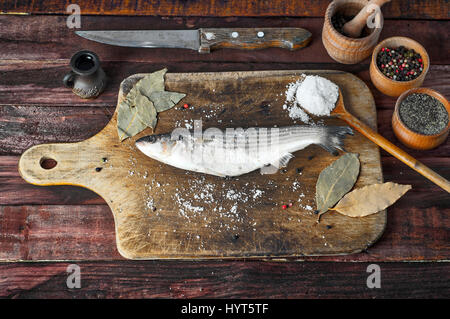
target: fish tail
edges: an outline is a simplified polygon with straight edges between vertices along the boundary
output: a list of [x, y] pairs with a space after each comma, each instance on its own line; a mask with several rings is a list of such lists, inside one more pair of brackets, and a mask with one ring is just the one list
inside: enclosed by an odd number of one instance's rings
[[335, 156], [339, 155], [338, 150], [345, 151], [343, 146], [344, 144], [344, 140], [347, 135], [354, 135], [353, 131], [350, 127], [346, 126], [330, 126], [324, 128], [324, 134], [321, 134], [319, 141], [317, 144]]

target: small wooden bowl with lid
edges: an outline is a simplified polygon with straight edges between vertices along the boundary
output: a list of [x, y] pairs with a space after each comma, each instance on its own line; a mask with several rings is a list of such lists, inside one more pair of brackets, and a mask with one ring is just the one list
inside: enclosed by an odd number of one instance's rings
[[[430, 62], [428, 54], [424, 47], [421, 44], [414, 40], [406, 37], [402, 37], [394, 37], [388, 38], [380, 42], [373, 51], [370, 66], [370, 74], [371, 80], [375, 87], [381, 92], [392, 97], [398, 97], [404, 92], [412, 88], [416, 88], [421, 86], [429, 69]], [[423, 63], [423, 69], [421, 74], [415, 79], [408, 81], [398, 81], [390, 79], [381, 72], [377, 65], [377, 58], [380, 51], [383, 47], [396, 48], [401, 46], [404, 46], [405, 48], [412, 49], [421, 55]]]
[[[397, 138], [405, 145], [410, 148], [418, 150], [428, 150], [436, 147], [443, 143], [447, 139], [450, 128], [450, 106], [448, 100], [443, 95], [436, 91], [428, 88], [413, 88], [403, 93], [397, 100], [392, 120], [392, 128]], [[406, 97], [414, 93], [421, 93], [426, 94], [435, 98], [443, 104], [449, 116], [448, 122], [445, 128], [439, 133], [432, 135], [426, 135], [418, 133], [408, 128], [402, 121], [399, 112], [400, 105]]]

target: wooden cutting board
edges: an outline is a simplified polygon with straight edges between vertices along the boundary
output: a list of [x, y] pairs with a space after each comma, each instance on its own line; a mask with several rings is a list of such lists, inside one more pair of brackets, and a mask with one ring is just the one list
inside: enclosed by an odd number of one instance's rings
[[[177, 258], [248, 258], [253, 257], [276, 258], [292, 256], [349, 254], [359, 252], [371, 245], [381, 236], [386, 224], [386, 211], [362, 218], [349, 218], [332, 211], [324, 215], [319, 224], [315, 213], [315, 186], [319, 173], [337, 158], [314, 145], [296, 153], [286, 169], [272, 175], [262, 175], [257, 171], [238, 177], [229, 179], [181, 170], [146, 157], [133, 145], [136, 139], [152, 133], [149, 129], [131, 139], [120, 142], [117, 133], [117, 112], [108, 124], [98, 135], [78, 143], [43, 144], [28, 149], [20, 159], [19, 170], [24, 180], [37, 185], [76, 185], [88, 188], [102, 196], [111, 208], [115, 221], [117, 248], [124, 257], [134, 259]], [[299, 71], [226, 72], [222, 73], [166, 73], [166, 90], [187, 93], [180, 105], [187, 103], [191, 106], [187, 110], [177, 106], [168, 111], [160, 113], [156, 133], [169, 133], [176, 127], [190, 127], [194, 120], [202, 120], [203, 129], [210, 127], [225, 128], [229, 127], [280, 126], [292, 125], [293, 121], [284, 108], [286, 84], [297, 80], [302, 73], [319, 74], [335, 82], [342, 90], [346, 108], [376, 130], [376, 111], [373, 98], [367, 86], [353, 74], [337, 71]], [[379, 148], [355, 131], [355, 136], [346, 138], [346, 151], [360, 153], [361, 171], [356, 187], [383, 182]], [[122, 100], [134, 83], [146, 74], [138, 74], [125, 79], [121, 85], [118, 100]], [[46, 159], [53, 159], [58, 163], [54, 168], [44, 169], [41, 164]], [[328, 119], [324, 122], [329, 125], [346, 125], [341, 120]], [[293, 207], [283, 210], [280, 206], [293, 202]]]

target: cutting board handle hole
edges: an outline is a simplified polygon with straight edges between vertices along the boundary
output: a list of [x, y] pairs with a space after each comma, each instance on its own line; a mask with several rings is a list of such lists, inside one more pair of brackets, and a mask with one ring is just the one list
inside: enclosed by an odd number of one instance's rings
[[40, 160], [40, 166], [45, 169], [50, 170], [48, 169], [52, 169], [57, 165], [57, 161], [51, 158], [46, 157], [42, 157]]

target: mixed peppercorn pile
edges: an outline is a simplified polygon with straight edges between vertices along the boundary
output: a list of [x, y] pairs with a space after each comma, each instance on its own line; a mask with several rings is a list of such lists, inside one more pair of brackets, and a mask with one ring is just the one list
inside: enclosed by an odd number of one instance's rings
[[418, 77], [423, 72], [423, 60], [420, 54], [412, 49], [408, 49], [403, 46], [396, 48], [383, 47], [377, 55], [377, 66], [382, 73], [389, 78], [396, 81], [409, 81]]

